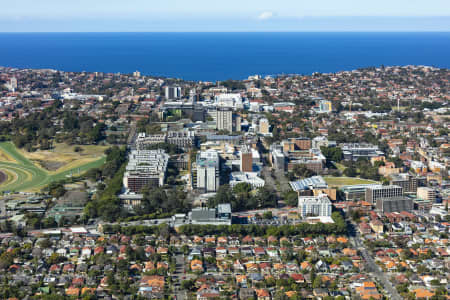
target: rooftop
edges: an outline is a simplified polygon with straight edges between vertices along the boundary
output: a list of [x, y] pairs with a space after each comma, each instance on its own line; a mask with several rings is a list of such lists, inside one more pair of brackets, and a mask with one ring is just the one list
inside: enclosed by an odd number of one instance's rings
[[291, 187], [294, 191], [306, 190], [309, 190], [319, 188], [328, 188], [328, 185], [322, 176], [312, 176], [314, 177], [306, 178], [301, 180], [289, 182]]

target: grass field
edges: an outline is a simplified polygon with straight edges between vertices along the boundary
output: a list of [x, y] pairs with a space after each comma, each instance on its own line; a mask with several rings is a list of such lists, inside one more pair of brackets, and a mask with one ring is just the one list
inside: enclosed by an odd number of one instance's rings
[[0, 152], [0, 161], [9, 162], [16, 162], [11, 156], [4, 152]]
[[[104, 152], [109, 147], [105, 146], [97, 146], [93, 145], [83, 146], [70, 146], [63, 143], [55, 144], [52, 150], [40, 150], [33, 152], [28, 152], [22, 149], [17, 150], [20, 154], [40, 167], [46, 170], [52, 174], [56, 174], [68, 170], [74, 169], [97, 160], [102, 157]], [[75, 152], [75, 147], [79, 148], [83, 151]]]
[[[36, 191], [54, 181], [60, 180], [70, 176], [80, 174], [92, 168], [101, 166], [105, 161], [105, 156], [101, 154], [105, 147], [94, 148], [89, 146], [86, 154], [81, 154], [67, 151], [63, 152], [63, 146], [47, 153], [31, 153], [29, 157], [35, 155], [33, 159], [44, 161], [50, 159], [53, 161], [60, 161], [66, 158], [66, 163], [60, 168], [53, 171], [49, 171], [37, 165], [31, 160], [23, 155], [23, 151], [19, 151], [11, 142], [2, 142], [0, 145], [0, 152], [5, 156], [13, 159], [9, 161], [2, 160], [3, 156], [0, 156], [0, 168], [4, 173], [8, 175], [8, 179], [4, 183], [0, 185], [0, 191]], [[76, 157], [78, 154], [78, 160]]]
[[339, 187], [347, 185], [369, 184], [377, 183], [379, 182], [360, 178], [340, 177], [334, 177], [328, 176], [330, 177], [324, 177], [325, 180], [329, 186], [334, 187]]

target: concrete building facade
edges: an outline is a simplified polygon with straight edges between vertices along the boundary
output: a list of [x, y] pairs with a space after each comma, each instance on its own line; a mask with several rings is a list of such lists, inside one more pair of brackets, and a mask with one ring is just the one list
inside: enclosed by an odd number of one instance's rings
[[208, 150], [206, 151], [202, 151], [197, 154], [196, 163], [196, 168], [195, 166], [196, 173], [193, 177], [195, 176], [196, 180], [195, 181], [194, 188], [202, 190], [205, 192], [216, 192], [220, 184], [220, 158], [218, 152], [213, 150]]
[[160, 150], [133, 150], [129, 156], [129, 160], [123, 180], [124, 187], [131, 192], [138, 193], [146, 186], [160, 186], [164, 185], [165, 176], [169, 159], [169, 155], [164, 152], [166, 151], [158, 149]]
[[298, 204], [299, 212], [303, 218], [305, 217], [312, 216], [327, 217], [331, 217], [332, 210], [332, 206], [331, 202], [326, 194], [322, 194], [317, 196], [300, 196], [298, 199]]
[[377, 200], [376, 205], [377, 210], [378, 210], [383, 213], [400, 212], [406, 211], [407, 212], [411, 212], [413, 209], [413, 200], [407, 197], [401, 196], [402, 197], [381, 198]]
[[377, 205], [377, 200], [383, 198], [390, 198], [403, 196], [403, 188], [399, 186], [394, 185], [390, 185], [388, 186], [381, 186], [369, 187], [366, 189], [365, 196], [365, 200], [373, 205]]

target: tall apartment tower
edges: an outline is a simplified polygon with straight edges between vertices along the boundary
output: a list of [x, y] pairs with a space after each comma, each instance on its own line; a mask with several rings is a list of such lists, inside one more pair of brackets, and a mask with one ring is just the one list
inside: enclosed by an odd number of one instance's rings
[[218, 108], [217, 111], [217, 115], [216, 122], [217, 130], [225, 130], [229, 132], [233, 132], [233, 113], [232, 109], [226, 108]]
[[196, 184], [195, 188], [202, 190], [205, 192], [216, 192], [220, 184], [220, 161], [218, 152], [214, 150], [207, 150], [207, 151], [198, 152], [196, 160], [196, 169], [195, 180]]
[[9, 86], [11, 91], [15, 91], [16, 90], [18, 86], [17, 79], [15, 77], [11, 77], [13, 78], [10, 78], [10, 81]]
[[181, 87], [175, 86], [166, 86], [165, 89], [165, 98], [168, 100], [173, 100], [180, 99], [181, 97]]
[[269, 122], [267, 118], [261, 118], [259, 121], [259, 133], [262, 134], [269, 134], [269, 129], [270, 127]]
[[241, 149], [240, 166], [241, 173], [242, 172], [252, 172], [253, 170], [253, 161], [252, 152], [251, 148], [247, 145], [243, 145]]

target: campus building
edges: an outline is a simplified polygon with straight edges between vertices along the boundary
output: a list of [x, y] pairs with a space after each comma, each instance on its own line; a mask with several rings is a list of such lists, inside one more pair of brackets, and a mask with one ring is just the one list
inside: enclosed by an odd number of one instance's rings
[[220, 158], [218, 152], [214, 150], [209, 150], [205, 151], [202, 151], [197, 154], [195, 165], [193, 167], [192, 181], [193, 188], [199, 189], [205, 192], [216, 192], [220, 184]]
[[436, 190], [432, 188], [426, 187], [419, 187], [417, 190], [417, 198], [428, 201], [432, 203], [435, 203], [436, 199]]
[[366, 192], [367, 188], [379, 188], [383, 186], [379, 184], [361, 184], [359, 185], [349, 185], [343, 186], [339, 189], [344, 193], [345, 199], [347, 201], [360, 201], [365, 200]]
[[181, 97], [181, 87], [175, 86], [167, 86], [165, 89], [165, 98], [168, 100], [173, 100], [180, 99]]
[[281, 146], [279, 145], [275, 145], [275, 144], [270, 146], [270, 148], [269, 161], [274, 169], [278, 171], [283, 171], [284, 173], [286, 166], [286, 156], [285, 156]]
[[365, 196], [365, 200], [373, 205], [377, 204], [378, 199], [385, 198], [390, 198], [403, 196], [403, 188], [399, 186], [394, 185], [390, 185], [388, 186], [380, 186], [370, 187], [366, 189]]
[[355, 161], [359, 159], [357, 158], [366, 158], [370, 159], [371, 157], [375, 157], [384, 155], [384, 154], [381, 150], [380, 152], [378, 146], [369, 144], [359, 143], [347, 143], [345, 144], [341, 144], [340, 146], [343, 152], [344, 159], [347, 160], [353, 160]]
[[332, 211], [332, 206], [331, 202], [326, 194], [321, 194], [317, 196], [300, 196], [298, 199], [298, 204], [299, 212], [303, 218], [312, 216], [319, 217], [331, 217]]
[[239, 109], [243, 108], [243, 103], [241, 95], [237, 93], [223, 93], [225, 94], [220, 94], [216, 96], [215, 97], [215, 103], [217, 107], [226, 107], [235, 109]]
[[400, 212], [411, 212], [413, 209], [413, 200], [407, 197], [401, 196], [397, 197], [383, 198], [378, 199], [376, 203], [376, 209], [383, 213]]
[[241, 148], [240, 157], [240, 168], [241, 172], [253, 172], [253, 157], [251, 148], [247, 145], [243, 145]]
[[143, 150], [149, 145], [153, 145], [162, 143], [166, 143], [175, 145], [180, 148], [185, 149], [190, 149], [196, 142], [196, 136], [194, 131], [182, 130], [184, 131], [169, 131], [165, 133], [148, 135], [144, 133], [139, 133], [136, 139], [136, 148], [139, 150]]
[[285, 140], [284, 139], [281, 143], [284, 152], [293, 152], [299, 150], [307, 150], [311, 149], [312, 145], [312, 143], [311, 139], [303, 137], [298, 137], [300, 138], [292, 138]]
[[265, 184], [265, 180], [259, 177], [257, 173], [255, 172], [232, 172], [230, 176], [230, 181], [229, 183], [232, 188], [238, 184], [241, 183], [246, 183], [250, 184], [253, 188], [260, 188], [264, 186]]
[[391, 180], [390, 181], [390, 185], [394, 185], [401, 186], [403, 189], [404, 193], [415, 193], [417, 192], [418, 184], [418, 179], [417, 177], [407, 173], [403, 173], [399, 174], [391, 174], [390, 176]]
[[124, 187], [131, 192], [138, 193], [146, 186], [160, 186], [164, 185], [165, 176], [168, 164], [169, 156], [164, 150], [159, 149], [157, 150], [133, 150], [129, 156], [129, 161], [123, 179]]
[[261, 118], [259, 121], [259, 133], [263, 135], [266, 135], [270, 133], [270, 126], [269, 122], [267, 118]]
[[192, 209], [188, 216], [190, 224], [201, 225], [231, 225], [231, 206], [228, 202], [224, 204], [219, 204], [216, 208], [212, 208], [200, 207]]

